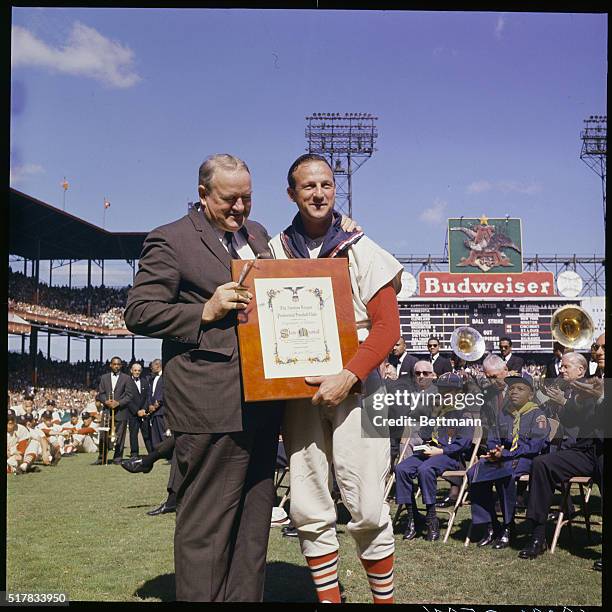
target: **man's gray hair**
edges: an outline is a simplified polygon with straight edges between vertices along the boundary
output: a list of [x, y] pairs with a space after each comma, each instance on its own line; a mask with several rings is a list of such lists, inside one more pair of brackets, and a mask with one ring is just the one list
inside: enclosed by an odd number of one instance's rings
[[217, 168], [221, 168], [230, 171], [235, 171], [241, 169], [245, 169], [250, 175], [250, 170], [244, 161], [232, 155], [223, 153], [225, 154], [215, 154], [208, 157], [201, 165], [199, 169], [198, 184], [203, 186], [208, 193], [212, 188], [212, 182], [214, 177], [214, 173]]
[[567, 360], [574, 363], [574, 365], [581, 366], [586, 372], [588, 369], [588, 363], [584, 356], [577, 352], [571, 352], [569, 353], [565, 353], [562, 357], [562, 361]]
[[499, 356], [494, 354], [490, 354], [483, 360], [483, 368], [492, 371], [498, 371], [502, 369], [507, 366], [506, 362]]
[[426, 360], [419, 360], [414, 364], [413, 369], [417, 367], [416, 366], [420, 364], [424, 364], [427, 365], [427, 370], [433, 372], [433, 365], [430, 361]]

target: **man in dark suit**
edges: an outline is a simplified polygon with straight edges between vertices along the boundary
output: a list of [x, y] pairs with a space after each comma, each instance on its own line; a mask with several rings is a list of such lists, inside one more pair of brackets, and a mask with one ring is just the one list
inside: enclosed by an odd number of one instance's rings
[[129, 425], [130, 449], [130, 456], [135, 457], [139, 456], [139, 449], [138, 436], [140, 430], [147, 452], [152, 452], [149, 418], [147, 414], [147, 401], [149, 393], [149, 384], [146, 378], [142, 376], [142, 368], [141, 364], [136, 362], [130, 367], [132, 400], [128, 406], [129, 414], [128, 427]]
[[179, 220], [151, 231], [145, 241], [134, 286], [130, 291], [125, 312], [126, 325], [132, 332], [163, 339], [162, 352], [165, 384], [164, 401], [167, 422], [174, 435], [176, 460], [179, 476], [174, 547], [177, 601], [262, 601], [266, 556], [274, 495], [273, 475], [275, 467], [282, 403], [245, 403], [243, 399], [236, 329], [237, 312], [246, 308], [252, 294], [236, 292], [237, 283], [231, 281], [230, 263], [233, 256], [247, 259], [269, 255], [267, 231], [259, 224], [246, 221], [251, 207], [251, 177], [245, 162], [226, 154], [209, 157], [200, 168], [198, 190], [201, 204]]
[[396, 367], [397, 378], [408, 375], [411, 379], [414, 373], [413, 372], [414, 366], [417, 362], [417, 358], [409, 354], [406, 349], [406, 343], [403, 337], [400, 337], [394, 346], [388, 359], [389, 363]]
[[165, 433], [167, 429], [165, 422], [165, 411], [163, 395], [164, 395], [164, 383], [162, 375], [162, 360], [156, 359], [151, 362], [151, 376], [149, 388], [148, 401], [148, 411], [150, 415], [150, 427], [152, 447], [159, 445], [166, 437]]
[[440, 342], [438, 338], [434, 337], [430, 337], [427, 343], [427, 347], [430, 354], [429, 360], [433, 365], [434, 372], [439, 378], [443, 373], [452, 372], [452, 366], [449, 360], [440, 354]]
[[[560, 370], [562, 357], [564, 353], [564, 346], [558, 342], [553, 342], [553, 359], [547, 364], [546, 369], [546, 378], [556, 378], [561, 374]], [[571, 351], [573, 349], [566, 349]]]
[[504, 337], [499, 340], [500, 355], [505, 362], [510, 373], [514, 372], [518, 375], [520, 375], [525, 361], [520, 357], [516, 356], [512, 354], [512, 340], [506, 337]]
[[[121, 464], [129, 413], [128, 406], [132, 400], [131, 378], [121, 371], [123, 363], [120, 357], [114, 356], [110, 363], [110, 371], [101, 377], [96, 398], [102, 405], [102, 410], [109, 413], [114, 412], [115, 430], [116, 437], [113, 460], [113, 464]], [[100, 450], [98, 459], [95, 464], [103, 464], [102, 449], [102, 442], [103, 438], [110, 440], [110, 432], [100, 431]]]

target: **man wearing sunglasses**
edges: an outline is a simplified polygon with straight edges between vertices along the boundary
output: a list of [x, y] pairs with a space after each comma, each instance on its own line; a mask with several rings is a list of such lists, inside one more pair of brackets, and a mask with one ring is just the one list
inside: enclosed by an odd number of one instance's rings
[[427, 343], [427, 347], [430, 354], [429, 361], [432, 363], [434, 372], [438, 377], [447, 372], [452, 372], [452, 366], [449, 360], [440, 354], [440, 343], [439, 339], [435, 337], [430, 337]]

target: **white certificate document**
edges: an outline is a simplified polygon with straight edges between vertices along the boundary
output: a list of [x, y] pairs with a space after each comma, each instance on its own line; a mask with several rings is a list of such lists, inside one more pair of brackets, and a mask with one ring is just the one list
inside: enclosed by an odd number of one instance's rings
[[258, 310], [260, 337], [263, 357], [264, 375], [266, 379], [327, 375], [339, 373], [343, 368], [331, 277], [307, 277], [303, 278], [254, 278]]

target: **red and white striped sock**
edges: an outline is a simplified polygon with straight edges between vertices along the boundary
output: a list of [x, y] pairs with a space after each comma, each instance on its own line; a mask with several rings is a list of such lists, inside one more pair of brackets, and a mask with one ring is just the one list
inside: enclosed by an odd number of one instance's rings
[[310, 569], [319, 602], [341, 603], [338, 581], [338, 551], [324, 555], [315, 557], [306, 557], [307, 563]]
[[360, 559], [366, 571], [373, 597], [373, 604], [393, 604], [394, 602], [393, 554], [382, 559], [374, 560]]

